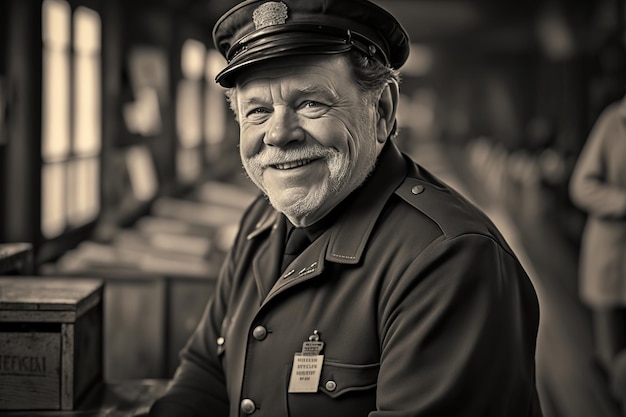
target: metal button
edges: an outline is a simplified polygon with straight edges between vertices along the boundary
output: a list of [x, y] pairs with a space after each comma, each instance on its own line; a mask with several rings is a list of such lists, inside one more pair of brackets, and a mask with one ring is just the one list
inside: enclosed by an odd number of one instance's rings
[[415, 185], [417, 186], [412, 187], [411, 192], [416, 195], [417, 195], [423, 192], [424, 190], [424, 186], [420, 185]]
[[333, 391], [337, 388], [337, 385], [335, 381], [331, 380], [330, 380], [326, 382], [325, 387], [327, 390], [332, 392]]
[[260, 341], [264, 339], [267, 335], [267, 331], [265, 327], [261, 325], [257, 326], [253, 330], [252, 334], [255, 339]]
[[218, 337], [217, 342], [217, 353], [218, 355], [222, 355], [224, 353], [225, 349], [225, 341], [224, 337]]
[[249, 415], [254, 413], [256, 410], [256, 406], [254, 402], [250, 399], [243, 399], [240, 404], [240, 408], [242, 412]]

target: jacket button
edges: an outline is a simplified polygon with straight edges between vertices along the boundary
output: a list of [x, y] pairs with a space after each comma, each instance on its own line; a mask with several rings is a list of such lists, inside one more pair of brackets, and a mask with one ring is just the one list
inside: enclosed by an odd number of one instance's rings
[[264, 326], [260, 325], [256, 327], [253, 330], [252, 334], [255, 339], [260, 341], [264, 339], [267, 335], [267, 330]]
[[417, 185], [413, 187], [412, 186], [411, 192], [415, 195], [417, 195], [423, 192], [424, 190], [424, 186], [422, 185]]
[[225, 341], [224, 337], [219, 337], [217, 340], [217, 354], [220, 355], [225, 351]]
[[256, 406], [254, 402], [250, 399], [245, 399], [241, 401], [240, 408], [242, 412], [248, 415], [252, 414], [256, 411]]
[[325, 387], [328, 391], [333, 392], [337, 387], [336, 381], [330, 380], [326, 382]]

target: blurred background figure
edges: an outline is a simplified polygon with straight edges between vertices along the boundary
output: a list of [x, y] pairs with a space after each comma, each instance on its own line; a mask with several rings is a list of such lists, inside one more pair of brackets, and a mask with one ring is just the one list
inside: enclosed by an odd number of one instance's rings
[[622, 401], [626, 400], [626, 386], [624, 382], [626, 369], [621, 359], [617, 366], [617, 355], [626, 355], [626, 97], [609, 105], [600, 115], [581, 153], [571, 178], [570, 191], [572, 201], [588, 214], [581, 243], [580, 264], [580, 293], [582, 300], [592, 309], [592, 318], [595, 358], [611, 379], [620, 386]]

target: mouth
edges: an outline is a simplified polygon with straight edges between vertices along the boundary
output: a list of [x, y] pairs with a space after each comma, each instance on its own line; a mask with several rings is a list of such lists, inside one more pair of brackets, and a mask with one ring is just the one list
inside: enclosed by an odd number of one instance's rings
[[271, 165], [271, 167], [280, 170], [287, 170], [296, 168], [301, 167], [307, 165], [318, 159], [303, 159], [301, 160], [293, 161], [285, 163], [275, 164]]

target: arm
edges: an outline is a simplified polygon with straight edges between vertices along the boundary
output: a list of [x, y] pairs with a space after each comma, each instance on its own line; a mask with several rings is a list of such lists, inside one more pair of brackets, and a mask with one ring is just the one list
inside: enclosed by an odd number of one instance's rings
[[618, 122], [615, 112], [616, 107], [610, 107], [599, 118], [582, 150], [571, 177], [569, 189], [572, 201], [583, 210], [596, 217], [617, 219], [626, 217], [626, 189], [621, 188], [614, 184], [607, 183], [607, 165], [608, 155], [612, 152], [611, 145], [612, 135], [619, 135]]
[[382, 351], [377, 396], [378, 410], [369, 417], [450, 416], [480, 417], [497, 416], [520, 417], [539, 416], [534, 377], [534, 358], [538, 316], [537, 299], [529, 279], [515, 258], [489, 237], [478, 235], [467, 235], [453, 239], [437, 241], [413, 262], [402, 278], [385, 292], [381, 304], [381, 335]]

